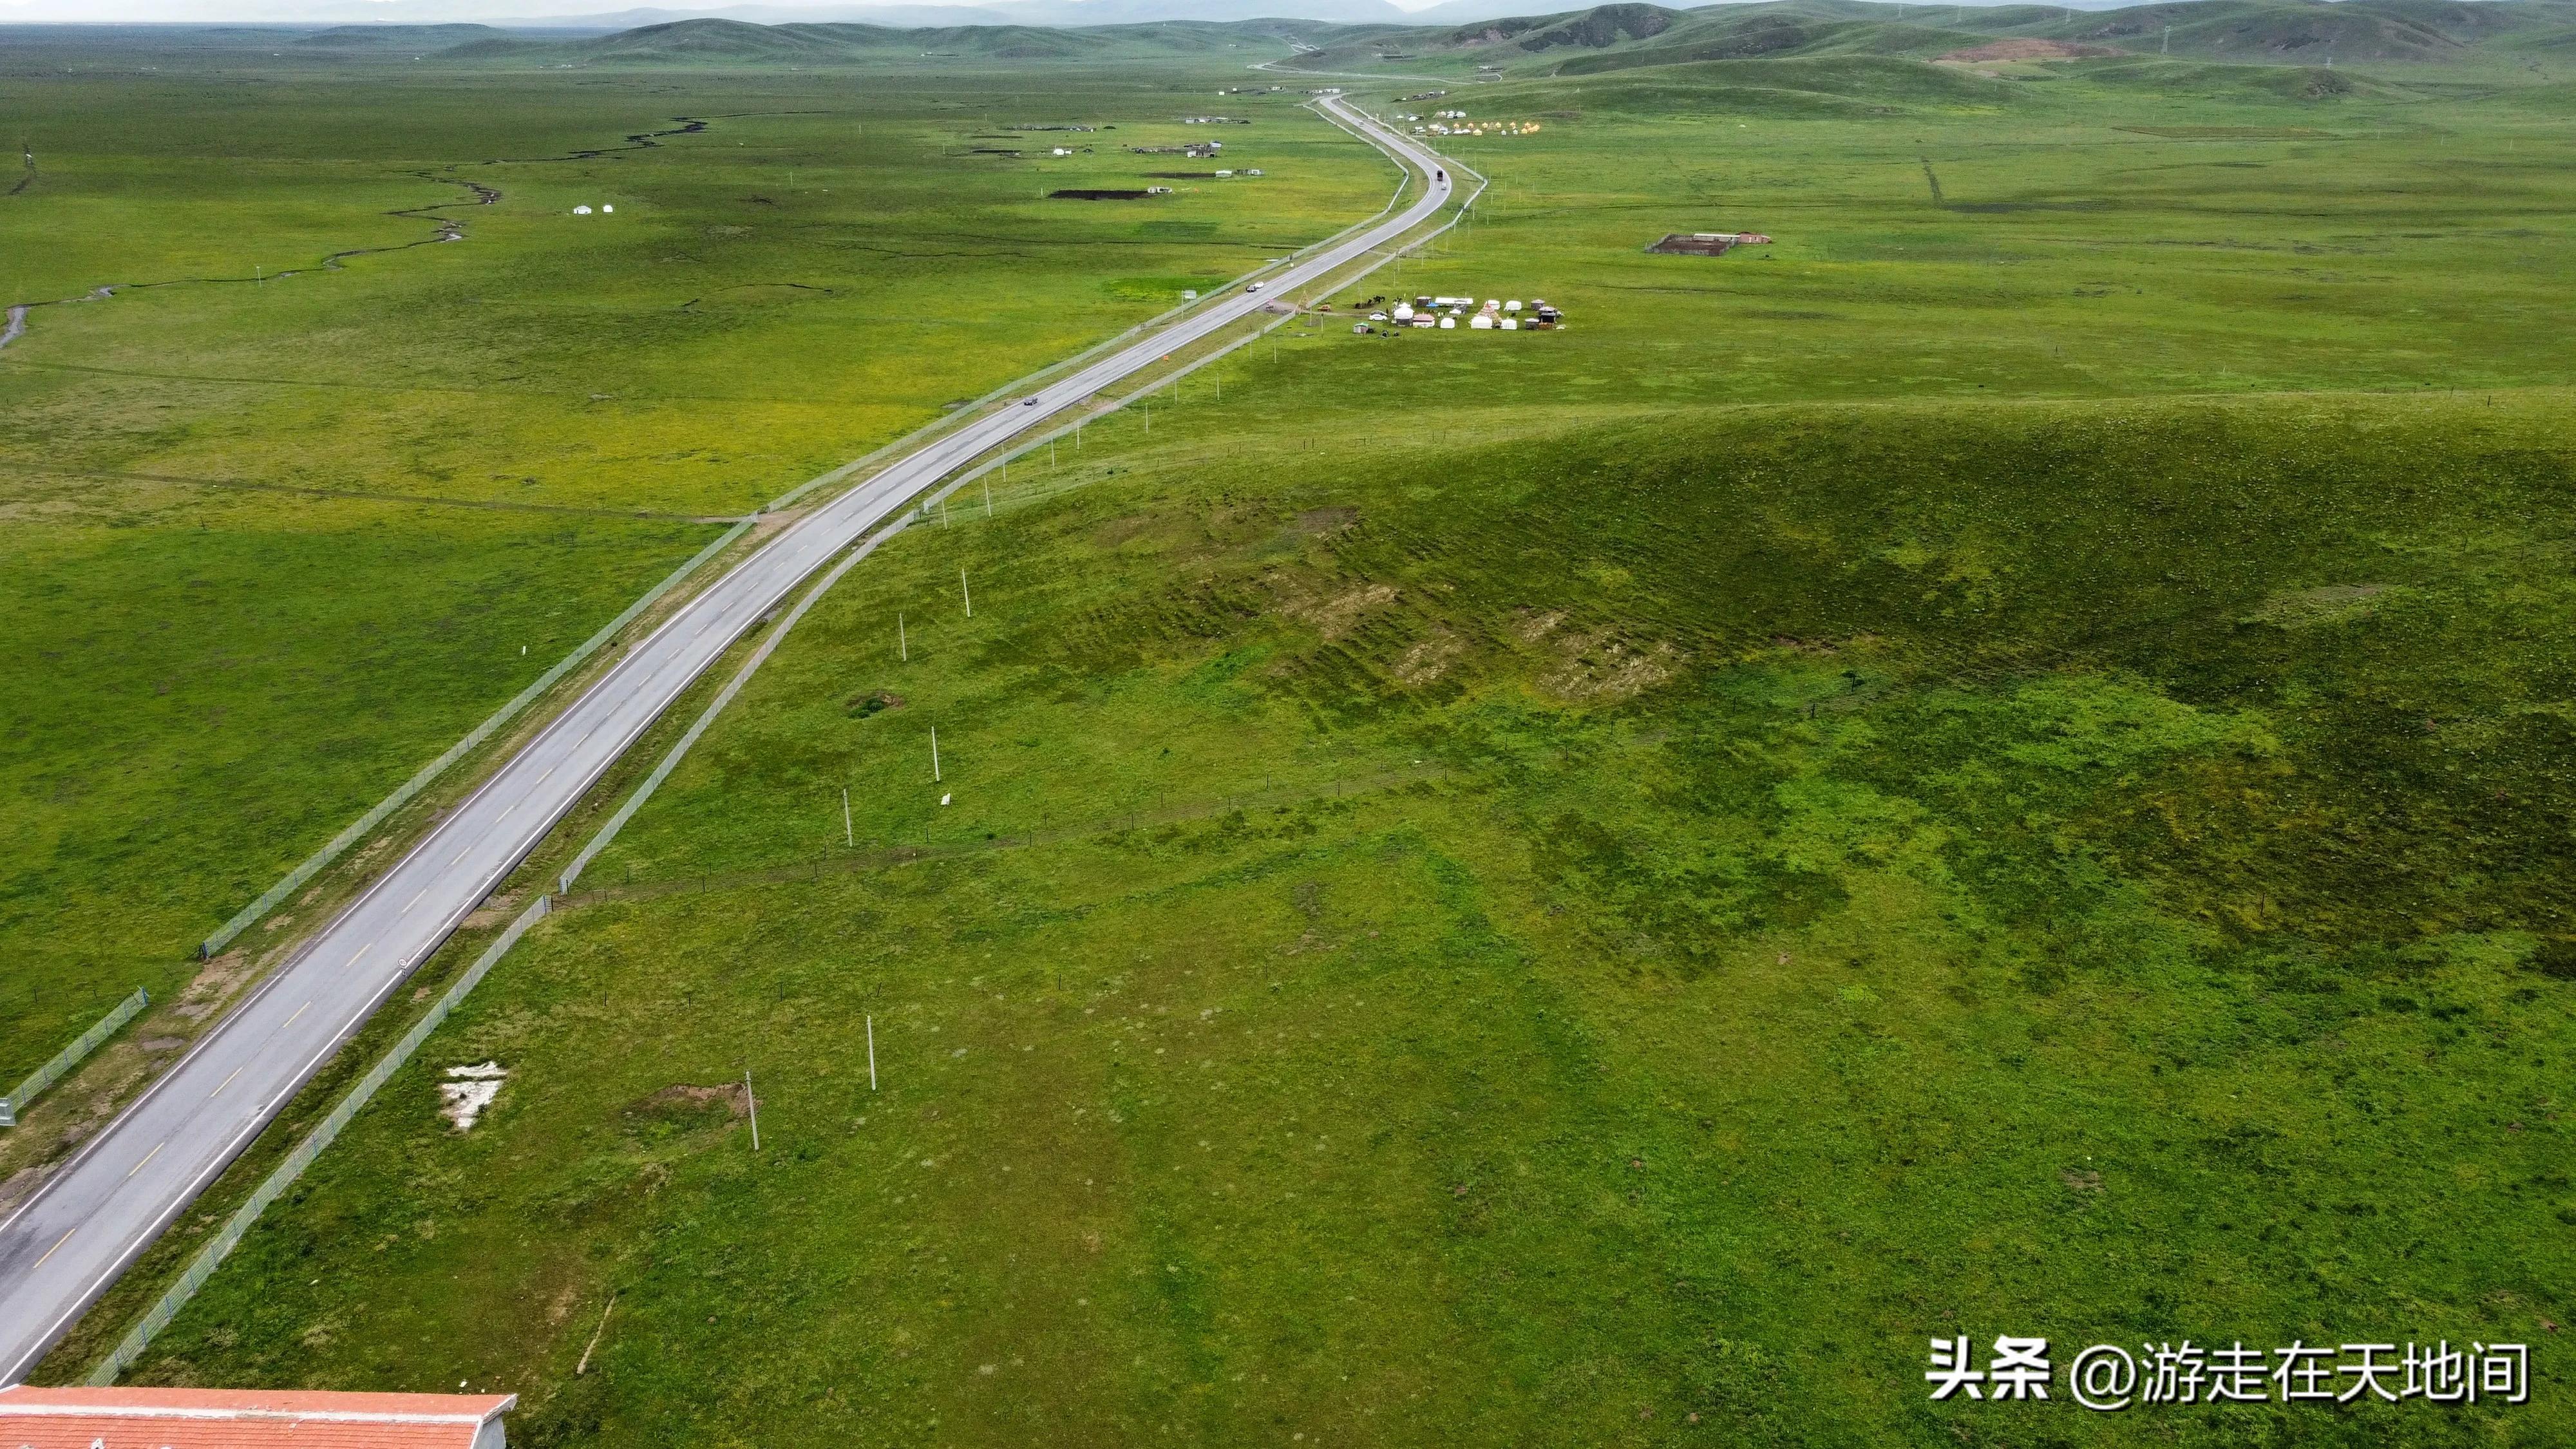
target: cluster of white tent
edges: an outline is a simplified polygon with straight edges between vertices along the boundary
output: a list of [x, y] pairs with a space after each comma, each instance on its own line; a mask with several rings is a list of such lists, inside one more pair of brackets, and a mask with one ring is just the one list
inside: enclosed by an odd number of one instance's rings
[[[572, 214], [578, 216], [585, 216], [593, 214], [593, 207], [585, 204], [575, 206], [572, 210]], [[602, 204], [596, 209], [603, 214], [614, 213], [614, 204]]]
[[1475, 330], [1560, 329], [1563, 314], [1543, 300], [1531, 302], [1525, 315], [1521, 299], [1486, 299], [1481, 302], [1472, 297], [1417, 297], [1412, 302], [1400, 302], [1387, 312], [1370, 313], [1370, 322], [1391, 322], [1397, 325], [1455, 330], [1463, 317], [1468, 328]]

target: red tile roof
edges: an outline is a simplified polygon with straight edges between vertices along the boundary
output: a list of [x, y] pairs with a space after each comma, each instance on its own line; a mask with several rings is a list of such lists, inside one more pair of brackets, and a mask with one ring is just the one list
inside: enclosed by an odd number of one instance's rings
[[0, 1449], [355, 1449], [467, 1449], [500, 1444], [499, 1416], [516, 1405], [515, 1395], [428, 1394], [130, 1388], [48, 1388], [19, 1385], [0, 1390]]

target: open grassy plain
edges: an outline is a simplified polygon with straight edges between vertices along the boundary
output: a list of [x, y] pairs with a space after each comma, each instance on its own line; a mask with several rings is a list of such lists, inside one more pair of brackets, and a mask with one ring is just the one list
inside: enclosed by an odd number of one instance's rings
[[[13, 1083], [138, 984], [173, 999], [205, 934], [740, 516], [837, 463], [1378, 207], [1393, 182], [1388, 165], [1282, 97], [1247, 98], [1259, 125], [1227, 128], [1231, 151], [1268, 174], [1241, 187], [1188, 178], [1150, 204], [1046, 201], [1053, 188], [1139, 185], [1178, 158], [1123, 155], [1123, 145], [1171, 143], [1232, 63], [1123, 71], [620, 71], [569, 78], [358, 60], [276, 35], [183, 42], [193, 31], [101, 41], [33, 31], [9, 47], [0, 125], [34, 160], [0, 195], [0, 302], [30, 304], [24, 333], [0, 350], [0, 482], [8, 518], [0, 635], [9, 638], [0, 816], [14, 842], [0, 894], [0, 1083]], [[1062, 122], [1117, 129], [1015, 133], [1010, 124]], [[293, 907], [251, 949], [292, 939]]]
[[[2317, 97], [2269, 72], [2092, 61], [2014, 80], [1870, 60], [1685, 66], [1491, 86], [1459, 103], [1545, 129], [1453, 148], [1496, 179], [1477, 221], [1406, 267], [1401, 291], [1548, 297], [1567, 331], [1353, 336], [1343, 318], [1266, 342], [1143, 419], [1125, 414], [883, 549], [812, 613], [559, 914], [507, 961], [161, 1339], [142, 1381], [516, 1390], [521, 1442], [2518, 1445], [2576, 1434], [2557, 1336], [2576, 1308], [2564, 1081], [2576, 1051], [2576, 927], [2569, 922], [2571, 374], [2553, 319], [2571, 276], [2570, 97], [2542, 86], [2468, 96], [2372, 79]], [[2537, 1384], [2527, 1406], [2080, 1407], [1926, 1401], [1927, 1338], [2105, 1342], [2529, 1341]], [[470, 1134], [438, 1119], [437, 1072], [492, 1058], [513, 1075]], [[1643, 255], [1662, 231], [1745, 228], [1778, 240], [1716, 260]]]

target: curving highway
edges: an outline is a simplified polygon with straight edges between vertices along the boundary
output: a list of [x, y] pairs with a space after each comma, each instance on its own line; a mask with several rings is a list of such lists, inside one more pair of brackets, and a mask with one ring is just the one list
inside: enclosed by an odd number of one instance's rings
[[675, 613], [533, 739], [60, 1170], [0, 1227], [0, 1385], [18, 1382], [124, 1268], [221, 1172], [332, 1054], [493, 890], [688, 684], [798, 584], [960, 465], [1252, 312], [1272, 295], [1310, 285], [1435, 215], [1453, 192], [1443, 159], [1348, 108], [1337, 96], [1321, 99], [1323, 110], [1431, 182], [1410, 206], [1379, 224], [1328, 245], [1264, 281], [1262, 296], [1236, 292], [1036, 391], [1034, 404], [1008, 406], [892, 462], [780, 533]]

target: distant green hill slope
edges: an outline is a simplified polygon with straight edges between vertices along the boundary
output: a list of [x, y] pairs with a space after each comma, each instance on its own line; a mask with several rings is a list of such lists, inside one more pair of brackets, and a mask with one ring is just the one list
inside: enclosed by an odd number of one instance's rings
[[2052, 6], [1960, 7], [1863, 3], [1859, 0], [1777, 0], [1773, 3], [1681, 10], [1635, 3], [1443, 28], [1343, 28], [1290, 64], [1317, 70], [1439, 60], [1489, 72], [1586, 74], [1642, 66], [1753, 58], [1857, 54], [1931, 57], [1993, 39], [2048, 39], [2148, 53], [2243, 63], [2314, 65], [2334, 61], [2440, 63], [2528, 51], [2576, 50], [2576, 4], [2569, 0], [2196, 0], [2087, 12]]
[[1684, 10], [1646, 3], [1619, 3], [1456, 26], [1339, 25], [1308, 21], [1187, 22], [1070, 28], [1013, 25], [902, 29], [862, 24], [753, 24], [717, 18], [683, 19], [600, 36], [533, 35], [477, 25], [344, 26], [300, 37], [298, 48], [342, 54], [589, 65], [700, 66], [832, 65], [892, 59], [1115, 60], [1272, 48], [1286, 69], [1319, 72], [1435, 70], [1470, 76], [1582, 75], [1637, 68], [1725, 61], [1852, 56], [1931, 58], [2001, 39], [2052, 40], [2178, 58], [2306, 67], [2336, 62], [2438, 63], [2576, 52], [2576, 0], [2187, 0], [2090, 13], [2033, 5], [1982, 8], [1865, 3], [1861, 0], [1776, 0]]
[[2242, 61], [2314, 63], [2330, 55], [2341, 61], [2442, 62], [2463, 59], [2480, 50], [2507, 50], [2532, 37], [2564, 35], [2576, 24], [2576, 5], [2560, 0], [2504, 0], [2500, 3], [2445, 3], [2441, 0], [2191, 0], [2187, 3], [2143, 5], [2105, 12], [2068, 12], [2054, 7], [2024, 6], [1984, 12], [1978, 26], [1999, 35], [2052, 38], [2115, 45], [2126, 49]]
[[[463, 42], [438, 51], [445, 58], [464, 60], [523, 59], [555, 64], [718, 66], [829, 65], [899, 58], [957, 58], [1005, 61], [1118, 59], [1211, 54], [1233, 47], [1284, 55], [1293, 36], [1344, 29], [1311, 22], [1176, 22], [1074, 29], [1016, 25], [902, 29], [855, 23], [801, 23], [763, 25], [710, 17], [666, 22], [594, 37], [524, 37], [482, 26], [404, 27], [415, 31], [454, 30]], [[377, 44], [378, 52], [402, 48]]]
[[302, 36], [291, 42], [294, 46], [307, 50], [396, 51], [417, 54], [448, 50], [469, 42], [511, 39], [511, 32], [487, 25], [464, 23], [443, 24], [361, 25], [342, 26]]
[[1645, 116], [1719, 113], [1797, 119], [1857, 118], [1971, 106], [1985, 108], [2016, 104], [2028, 88], [1983, 77], [1960, 69], [1895, 58], [1853, 55], [1675, 62], [1563, 71], [1555, 78], [1510, 81], [1476, 91], [1477, 110], [1491, 115], [1574, 107], [1585, 114]]

